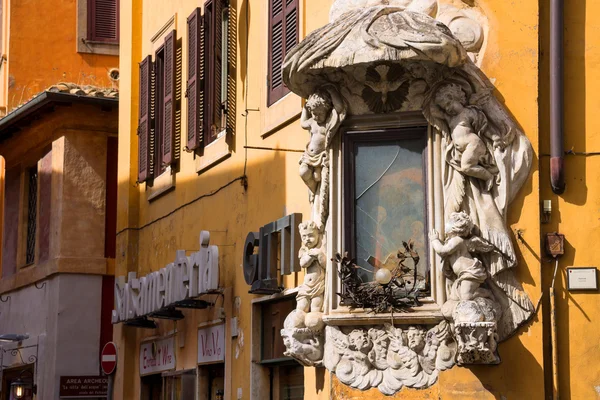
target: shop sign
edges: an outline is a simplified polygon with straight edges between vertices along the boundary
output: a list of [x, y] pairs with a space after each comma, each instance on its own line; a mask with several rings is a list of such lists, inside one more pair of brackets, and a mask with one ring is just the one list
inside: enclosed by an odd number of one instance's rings
[[169, 338], [142, 343], [140, 347], [140, 354], [139, 358], [140, 364], [140, 375], [152, 374], [175, 369], [174, 337], [169, 337]]
[[210, 235], [208, 231], [202, 231], [200, 235], [200, 251], [193, 253], [187, 257], [184, 250], [177, 250], [175, 262], [157, 271], [138, 279], [135, 272], [128, 273], [128, 283], [125, 282], [125, 277], [118, 277], [115, 281], [115, 309], [112, 313], [112, 320], [113, 324], [145, 316], [170, 306], [176, 306], [178, 302], [197, 297], [212, 290], [218, 289], [218, 278], [219, 274], [218, 265], [218, 247], [214, 245], [209, 245]]
[[271, 294], [280, 292], [281, 290], [277, 274], [288, 275], [301, 270], [298, 257], [301, 241], [297, 226], [302, 222], [302, 214], [294, 213], [267, 224], [259, 228], [259, 232], [248, 232], [244, 246], [243, 269], [246, 283], [251, 286], [249, 293], [258, 294]]
[[60, 381], [59, 398], [91, 398], [106, 397], [108, 393], [108, 378], [105, 376], [61, 376]]
[[220, 324], [204, 328], [198, 330], [198, 364], [220, 362], [224, 361], [225, 347], [224, 334], [225, 336], [224, 324]]

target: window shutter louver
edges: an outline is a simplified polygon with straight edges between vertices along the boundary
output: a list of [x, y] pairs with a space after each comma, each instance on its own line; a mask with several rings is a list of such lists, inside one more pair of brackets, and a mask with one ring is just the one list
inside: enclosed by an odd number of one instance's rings
[[268, 55], [269, 59], [268, 82], [268, 105], [272, 104], [289, 92], [283, 83], [281, 70], [284, 58], [288, 50], [298, 43], [298, 0], [270, 0], [269, 19], [269, 51]]
[[213, 120], [213, 124], [216, 128], [218, 133], [222, 127], [221, 117], [222, 113], [222, 100], [221, 96], [222, 84], [222, 67], [223, 25], [223, 0], [214, 0], [214, 8], [213, 31], [214, 45], [211, 50], [213, 51], [213, 64], [214, 72], [213, 77], [214, 81], [213, 88], [213, 96], [211, 100], [213, 104], [213, 111], [212, 116]]
[[163, 155], [162, 160], [163, 164], [171, 164], [174, 160], [174, 142], [175, 120], [175, 81], [176, 59], [175, 55], [176, 49], [176, 30], [172, 30], [165, 38], [164, 51], [164, 100], [163, 105], [164, 109], [163, 140]]
[[201, 64], [203, 60], [202, 36], [203, 22], [200, 8], [197, 8], [188, 18], [188, 78], [186, 91], [187, 95], [188, 109], [187, 138], [187, 150], [193, 150], [201, 146], [202, 142], [202, 133], [201, 94], [202, 90], [201, 85]]
[[119, 10], [119, 0], [88, 0], [88, 27], [88, 39], [94, 41], [118, 43], [119, 35], [119, 22], [118, 18]]
[[[284, 46], [285, 50], [284, 57], [290, 49], [298, 43], [299, 37], [299, 19], [298, 0], [286, 0], [285, 15], [285, 25], [284, 29], [285, 33], [284, 42], [285, 40]], [[278, 73], [281, 77], [281, 67]]]
[[150, 117], [151, 107], [151, 82], [153, 70], [153, 64], [151, 60], [151, 56], [147, 56], [139, 65], [140, 84], [139, 85], [139, 114], [138, 137], [138, 182], [144, 182], [150, 177], [150, 137], [151, 121]]

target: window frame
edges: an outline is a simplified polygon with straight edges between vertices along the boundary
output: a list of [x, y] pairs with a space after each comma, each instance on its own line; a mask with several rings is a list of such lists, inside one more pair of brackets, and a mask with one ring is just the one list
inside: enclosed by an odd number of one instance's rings
[[90, 4], [91, 0], [77, 0], [77, 32], [76, 51], [80, 53], [100, 54], [107, 55], [118, 56], [119, 54], [120, 26], [120, 0], [116, 0], [119, 4], [117, 4], [117, 40], [113, 42], [107, 41], [101, 41], [91, 40], [89, 33], [91, 29], [91, 8]]
[[[356, 196], [355, 189], [355, 175], [356, 167], [354, 163], [356, 155], [355, 144], [374, 144], [405, 140], [418, 139], [422, 140], [423, 149], [421, 154], [422, 168], [424, 184], [424, 196], [423, 209], [425, 218], [424, 227], [425, 243], [427, 243], [427, 234], [429, 230], [428, 202], [429, 198], [428, 181], [428, 142], [427, 138], [428, 132], [427, 126], [412, 126], [400, 128], [387, 128], [368, 130], [346, 130], [343, 135], [342, 151], [344, 184], [343, 201], [344, 241], [347, 245], [347, 250], [352, 257], [356, 257], [357, 253], [356, 242], [356, 216], [354, 200]], [[426, 272], [428, 279], [431, 272], [428, 252], [421, 255], [422, 262], [426, 263]], [[347, 290], [342, 286], [343, 291]]]
[[[338, 253], [343, 254], [347, 247], [344, 226], [344, 194], [346, 190], [344, 173], [343, 138], [349, 131], [374, 131], [391, 128], [395, 129], [406, 128], [427, 127], [427, 217], [429, 228], [443, 231], [443, 198], [441, 168], [442, 159], [441, 136], [428, 124], [421, 111], [412, 111], [377, 115], [368, 114], [347, 117], [331, 144], [330, 157], [330, 212], [326, 231], [328, 247], [326, 257], [330, 260]], [[429, 247], [430, 296], [420, 299], [421, 306], [413, 308], [413, 313], [393, 313], [394, 320], [401, 323], [435, 324], [443, 319], [440, 309], [446, 299], [445, 279], [441, 270], [441, 261]], [[330, 325], [363, 325], [381, 324], [393, 318], [391, 313], [373, 314], [370, 310], [356, 309], [352, 310], [340, 304], [339, 295], [330, 295], [325, 305], [326, 313], [323, 320]], [[334, 294], [341, 290], [341, 284], [337, 272], [337, 266], [329, 261], [326, 276], [326, 283], [328, 292]]]

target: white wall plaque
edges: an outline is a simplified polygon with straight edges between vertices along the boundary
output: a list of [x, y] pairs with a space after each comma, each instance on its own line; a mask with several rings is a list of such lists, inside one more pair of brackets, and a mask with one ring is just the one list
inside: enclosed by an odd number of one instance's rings
[[595, 267], [579, 267], [577, 268], [567, 268], [568, 290], [598, 290], [597, 279], [597, 271]]
[[140, 355], [139, 359], [140, 365], [140, 374], [141, 376], [175, 369], [176, 365], [174, 347], [174, 337], [169, 337], [169, 338], [146, 342], [142, 343], [140, 347]]
[[202, 364], [220, 362], [224, 361], [225, 349], [224, 335], [225, 336], [224, 324], [220, 324], [204, 328], [198, 330], [198, 364]]

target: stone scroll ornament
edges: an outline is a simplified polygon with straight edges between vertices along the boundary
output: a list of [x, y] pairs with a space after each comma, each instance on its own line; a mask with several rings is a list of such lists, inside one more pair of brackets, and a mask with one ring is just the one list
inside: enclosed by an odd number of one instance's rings
[[[534, 307], [515, 275], [517, 257], [506, 223], [507, 209], [529, 175], [532, 159], [532, 145], [493, 93], [494, 88], [476, 64], [484, 56], [484, 19], [475, 8], [466, 5], [461, 9], [433, 0], [336, 0], [332, 7], [329, 23], [313, 32], [286, 54], [282, 72], [285, 84], [295, 93], [307, 99], [301, 118], [302, 127], [310, 131], [311, 139], [300, 161], [300, 174], [307, 187], [312, 210], [311, 220], [300, 227], [303, 245], [299, 257], [307, 276], [297, 295], [297, 308], [287, 317], [282, 332], [288, 354], [306, 365], [323, 365], [335, 373], [344, 384], [363, 390], [374, 387], [386, 394], [392, 394], [404, 387], [424, 388], [434, 384], [439, 372], [456, 364], [491, 364], [500, 362], [496, 344], [511, 336], [534, 313]], [[431, 231], [431, 246], [440, 259], [446, 282], [447, 300], [440, 309], [444, 320], [435, 326], [361, 326], [340, 328], [323, 324], [323, 299], [332, 295], [324, 284], [325, 271], [332, 266], [326, 259], [325, 231], [329, 214], [330, 145], [345, 117], [405, 112], [421, 111], [438, 136], [442, 160], [435, 174], [443, 180], [443, 232]]]

